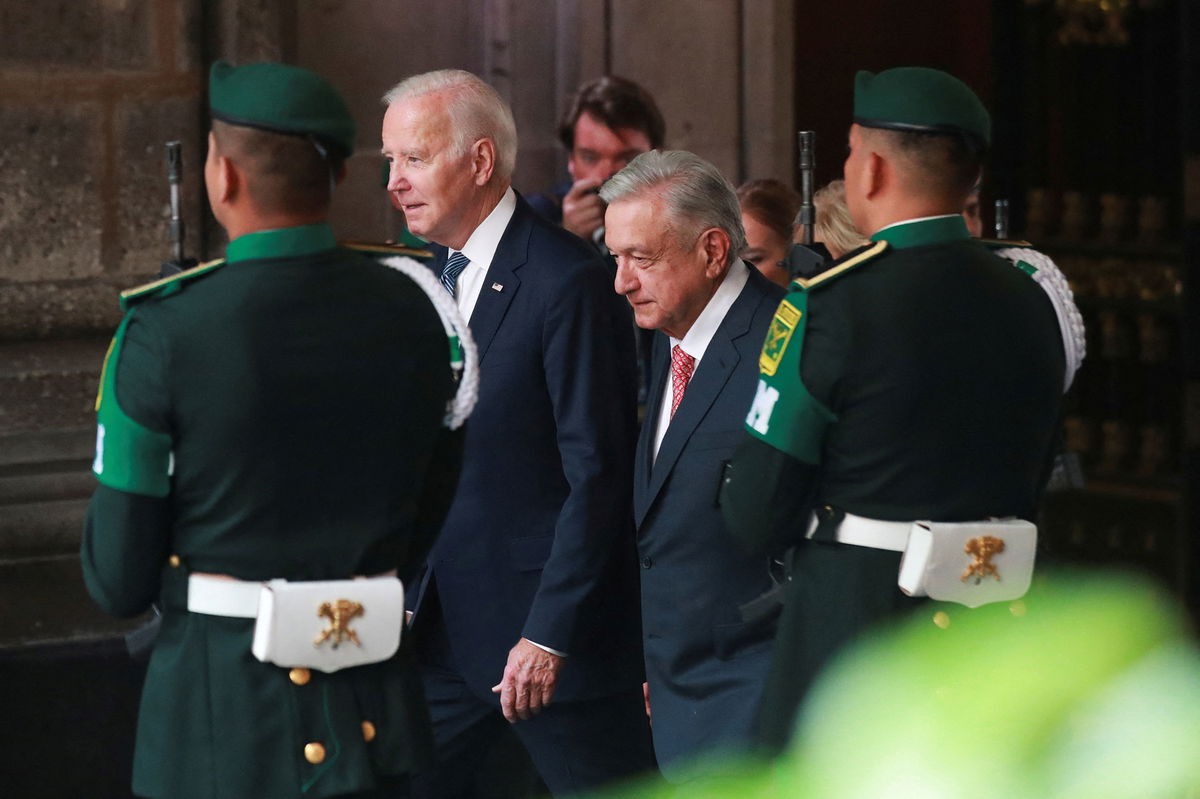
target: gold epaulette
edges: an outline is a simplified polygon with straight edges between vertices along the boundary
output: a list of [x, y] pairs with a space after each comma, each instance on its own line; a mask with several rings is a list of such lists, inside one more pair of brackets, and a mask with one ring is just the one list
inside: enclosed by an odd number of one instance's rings
[[888, 242], [881, 240], [849, 254], [836, 262], [826, 270], [808, 279], [797, 278], [792, 283], [793, 290], [808, 291], [825, 284], [879, 257], [889, 248]]
[[392, 243], [379, 243], [350, 240], [339, 241], [340, 246], [362, 252], [378, 255], [388, 256], [393, 255], [404, 256], [421, 260], [433, 259], [433, 254], [430, 250], [414, 248]]
[[122, 291], [119, 296], [122, 309], [127, 310], [130, 305], [148, 296], [159, 294], [166, 288], [176, 286], [180, 283], [208, 273], [225, 264], [225, 258], [219, 258], [201, 264], [195, 267], [182, 271], [177, 274], [166, 277]]
[[988, 238], [980, 238], [976, 240], [988, 247], [993, 249], [1008, 248], [1033, 248], [1030, 242], [1022, 240], [1011, 240]]

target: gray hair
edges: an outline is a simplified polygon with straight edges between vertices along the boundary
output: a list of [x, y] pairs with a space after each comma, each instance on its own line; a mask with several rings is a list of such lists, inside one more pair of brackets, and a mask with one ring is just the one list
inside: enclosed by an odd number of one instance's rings
[[451, 146], [457, 156], [464, 155], [475, 141], [484, 138], [492, 139], [496, 149], [496, 172], [501, 179], [509, 180], [515, 167], [518, 143], [515, 122], [511, 109], [494, 88], [472, 73], [463, 70], [447, 69], [410, 76], [387, 91], [382, 98], [384, 105], [389, 105], [430, 94], [446, 94], [445, 107], [451, 122]]
[[706, 229], [719, 227], [730, 238], [729, 264], [747, 247], [738, 199], [733, 187], [714, 165], [690, 152], [680, 150], [652, 151], [639, 154], [625, 167], [604, 183], [600, 190], [600, 197], [608, 204], [651, 192], [658, 193], [666, 202], [669, 225], [682, 245], [688, 243]]

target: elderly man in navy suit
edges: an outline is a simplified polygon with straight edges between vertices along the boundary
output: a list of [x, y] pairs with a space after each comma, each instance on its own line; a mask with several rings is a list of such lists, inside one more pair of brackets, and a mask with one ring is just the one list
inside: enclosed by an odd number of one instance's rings
[[637, 575], [631, 514], [631, 466], [636, 424], [632, 325], [597, 252], [575, 236], [537, 215], [509, 185], [518, 147], [512, 113], [493, 88], [469, 72], [446, 70], [413, 76], [388, 91], [382, 131], [383, 153], [390, 162], [389, 188], [413, 232], [436, 243], [433, 267], [468, 319], [480, 353], [480, 398], [466, 434], [464, 462], [458, 490], [421, 584], [409, 590], [416, 598], [413, 631], [435, 732], [438, 766], [429, 789], [438, 798], [465, 796], [483, 753], [508, 721], [528, 751], [544, 782], [559, 797], [653, 768], [649, 729], [642, 707]]
[[740, 439], [744, 417], [754, 396], [761, 345], [783, 291], [737, 257], [746, 246], [739, 205], [733, 188], [713, 165], [686, 151], [653, 151], [640, 155], [604, 185], [606, 242], [617, 263], [616, 290], [630, 301], [639, 327], [661, 331], [655, 342], [648, 408], [636, 452], [634, 499], [640, 561], [644, 649], [655, 751], [666, 778], [679, 782], [710, 771], [721, 759], [712, 755], [740, 750], [747, 743], [768, 665], [775, 626], [774, 614], [755, 611], [754, 601], [772, 588], [768, 559], [741, 554], [727, 532], [716, 500], [725, 467]]

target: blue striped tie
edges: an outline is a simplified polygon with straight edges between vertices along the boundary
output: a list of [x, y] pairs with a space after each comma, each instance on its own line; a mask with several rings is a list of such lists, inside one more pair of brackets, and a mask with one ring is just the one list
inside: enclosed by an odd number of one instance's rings
[[440, 282], [452, 297], [456, 296], [456, 281], [461, 273], [469, 263], [469, 259], [459, 251], [450, 255], [441, 272], [440, 278]]

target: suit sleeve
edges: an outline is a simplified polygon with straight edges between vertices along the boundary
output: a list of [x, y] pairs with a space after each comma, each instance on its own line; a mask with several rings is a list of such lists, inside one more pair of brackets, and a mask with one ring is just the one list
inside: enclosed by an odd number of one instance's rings
[[558, 449], [569, 492], [556, 523], [553, 544], [522, 633], [524, 638], [551, 649], [570, 654], [580, 611], [606, 574], [617, 551], [616, 538], [632, 535], [632, 468], [636, 421], [636, 380], [631, 325], [599, 262], [589, 263], [570, 278], [547, 310], [543, 330], [543, 360], [548, 390], [553, 408]]
[[813, 504], [819, 471], [814, 465], [804, 463], [755, 437], [747, 435], [736, 451], [726, 472], [721, 491], [721, 510], [728, 529], [739, 546], [749, 554], [756, 555], [775, 553], [799, 543], [806, 528], [796, 520], [806, 519]]
[[159, 593], [161, 572], [170, 550], [170, 441], [168, 421], [168, 399], [161, 343], [149, 324], [133, 312], [124, 320], [116, 335], [103, 371], [97, 404], [98, 424], [96, 459], [93, 468], [99, 483], [87, 510], [81, 548], [81, 561], [85, 583], [93, 599], [106, 611], [120, 617], [134, 616], [148, 609]]

